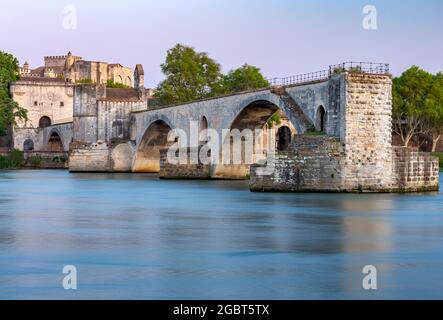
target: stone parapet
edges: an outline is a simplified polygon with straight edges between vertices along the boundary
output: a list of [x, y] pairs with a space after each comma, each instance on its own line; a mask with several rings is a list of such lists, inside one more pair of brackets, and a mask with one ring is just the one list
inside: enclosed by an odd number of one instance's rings
[[426, 152], [420, 152], [413, 148], [399, 147], [393, 147], [393, 158], [394, 160], [393, 173], [396, 177], [396, 187], [399, 191], [404, 192], [439, 191], [439, 159]]

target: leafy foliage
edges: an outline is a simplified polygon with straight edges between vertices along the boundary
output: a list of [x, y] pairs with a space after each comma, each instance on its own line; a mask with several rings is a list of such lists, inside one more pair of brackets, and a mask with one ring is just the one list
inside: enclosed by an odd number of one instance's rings
[[130, 88], [130, 87], [121, 83], [114, 82], [113, 80], [108, 80], [106, 84], [107, 88]]
[[443, 152], [439, 152], [437, 153], [433, 153], [433, 155], [439, 158], [440, 167], [440, 171], [443, 171]]
[[276, 125], [279, 125], [281, 122], [281, 118], [280, 111], [278, 111], [274, 113], [268, 121], [267, 123], [269, 127], [269, 128], [273, 128], [275, 124]]
[[75, 82], [78, 84], [93, 84], [95, 83], [91, 80], [93, 79], [82, 79]]
[[24, 163], [24, 153], [21, 151], [15, 150], [13, 150], [5, 156], [0, 156], [0, 169], [14, 169], [22, 167]]
[[0, 51], [0, 135], [5, 135], [9, 126], [17, 124], [17, 120], [21, 120], [25, 121], [28, 119], [26, 110], [18, 105], [11, 97], [9, 93], [9, 84], [13, 81], [19, 80], [19, 68], [17, 59], [10, 54]]
[[425, 100], [425, 112], [426, 114], [425, 125], [429, 132], [432, 138], [433, 144], [432, 151], [435, 152], [438, 141], [440, 140], [443, 134], [443, 74], [439, 73], [434, 76], [433, 81]]
[[261, 73], [259, 68], [246, 64], [241, 67], [237, 69], [230, 71], [224, 78], [224, 88], [225, 92], [229, 93], [233, 93], [257, 89], [266, 88], [270, 86], [270, 84], [264, 77]]
[[161, 65], [162, 71], [166, 75], [166, 79], [159, 84], [155, 96], [159, 105], [182, 103], [213, 97], [218, 95], [234, 93], [243, 91], [269, 87], [269, 83], [262, 75], [259, 68], [246, 64], [239, 68], [232, 70], [226, 75], [222, 74], [220, 65], [205, 53], [196, 52], [194, 48], [179, 44], [168, 51], [165, 63]]
[[160, 66], [167, 78], [159, 84], [155, 97], [159, 99], [162, 104], [170, 104], [187, 102], [210, 97], [216, 95], [220, 90], [222, 75], [220, 69], [220, 65], [214, 60], [208, 57], [207, 53], [200, 53], [195, 51], [194, 48], [179, 44], [168, 51], [165, 63]]
[[425, 124], [427, 117], [426, 99], [433, 82], [433, 75], [415, 66], [413, 66], [402, 74], [400, 77], [393, 80], [393, 126], [394, 130], [401, 138], [405, 146], [408, 146], [410, 141], [416, 134], [425, 133], [426, 129]]

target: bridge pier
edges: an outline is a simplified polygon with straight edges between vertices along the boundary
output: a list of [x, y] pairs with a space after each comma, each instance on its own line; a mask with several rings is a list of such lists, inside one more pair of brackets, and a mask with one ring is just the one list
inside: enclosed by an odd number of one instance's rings
[[392, 146], [391, 114], [392, 110], [392, 82], [390, 76], [359, 73], [344, 73], [340, 96], [344, 102], [341, 106], [342, 123], [339, 137], [296, 137], [288, 152], [276, 154], [273, 171], [263, 174], [262, 170], [264, 166], [254, 165], [251, 170], [251, 191], [318, 192], [404, 192], [439, 191], [439, 160], [430, 155], [406, 148], [402, 151]]

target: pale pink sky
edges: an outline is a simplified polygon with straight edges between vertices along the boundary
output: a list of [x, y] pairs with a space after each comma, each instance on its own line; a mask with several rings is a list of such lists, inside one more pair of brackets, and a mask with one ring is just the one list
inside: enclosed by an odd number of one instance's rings
[[[52, 1], [16, 0], [4, 4], [0, 16], [0, 50], [15, 54], [22, 64], [26, 59], [34, 68], [43, 65], [43, 55], [62, 55], [70, 51], [87, 59], [121, 63], [132, 68], [137, 63], [144, 64], [147, 86], [154, 86], [163, 78], [159, 65], [164, 61], [166, 50], [178, 43], [188, 44], [201, 51], [206, 51], [223, 66], [224, 71], [248, 63], [260, 67], [266, 77], [280, 77], [325, 69], [328, 65], [346, 61], [369, 61], [390, 63], [392, 72], [396, 75], [414, 63], [432, 72], [443, 70], [443, 2], [439, 0], [415, 1], [390, 0], [386, 1], [334, 0], [267, 0], [163, 0], [159, 1], [133, 0], [120, 1], [84, 0]], [[362, 28], [363, 15], [362, 10], [367, 3], [375, 5], [378, 11], [378, 29], [373, 32]], [[65, 31], [62, 24], [64, 17], [62, 10], [67, 5], [74, 5], [78, 14], [78, 29]]]

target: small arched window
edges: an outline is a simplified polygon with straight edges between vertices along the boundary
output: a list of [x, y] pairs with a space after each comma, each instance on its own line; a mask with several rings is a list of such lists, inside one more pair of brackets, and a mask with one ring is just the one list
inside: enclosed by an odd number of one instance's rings
[[207, 135], [208, 123], [207, 118], [204, 116], [203, 116], [200, 122], [199, 129], [199, 142], [202, 144], [206, 144], [208, 141], [208, 133]]
[[45, 116], [41, 118], [40, 117], [39, 123], [39, 127], [41, 128], [45, 128], [51, 126], [51, 119], [49, 117]]
[[317, 131], [324, 132], [326, 131], [326, 112], [324, 107], [323, 106], [319, 106], [318, 110], [317, 108], [316, 121], [316, 127]]
[[29, 139], [28, 139], [24, 141], [23, 148], [24, 152], [33, 152], [34, 150], [34, 144], [33, 140]]

